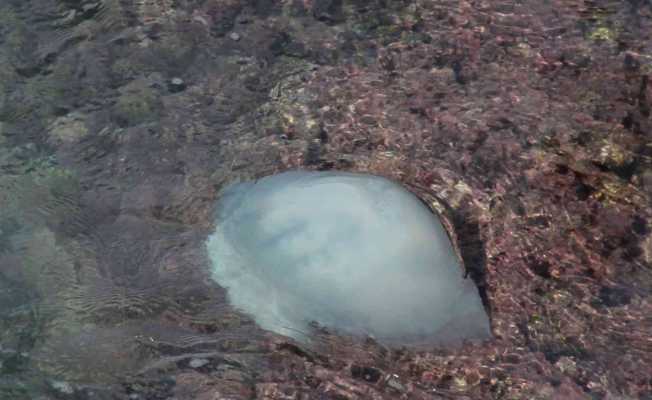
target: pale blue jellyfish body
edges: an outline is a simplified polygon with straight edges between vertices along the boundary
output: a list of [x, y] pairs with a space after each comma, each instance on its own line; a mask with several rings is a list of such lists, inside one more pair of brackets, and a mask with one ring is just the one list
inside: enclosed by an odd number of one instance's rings
[[304, 172], [296, 171], [271, 176], [255, 181], [232, 185], [222, 192], [217, 206], [216, 230], [207, 243], [215, 280], [226, 289], [233, 306], [252, 316], [262, 328], [293, 337], [309, 331], [308, 325], [313, 321], [341, 333], [371, 335], [380, 340], [425, 340], [442, 343], [489, 337], [489, 324], [476, 287], [470, 279], [466, 279], [446, 232], [437, 217], [413, 194], [389, 180], [371, 175], [334, 172]]

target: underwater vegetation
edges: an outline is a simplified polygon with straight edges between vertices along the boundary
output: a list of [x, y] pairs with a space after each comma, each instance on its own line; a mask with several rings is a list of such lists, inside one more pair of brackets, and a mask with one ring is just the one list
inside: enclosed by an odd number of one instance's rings
[[216, 232], [208, 239], [208, 248], [213, 265], [213, 276], [217, 282], [228, 288], [230, 299], [234, 306], [252, 315], [263, 328], [301, 339], [311, 322], [349, 334], [368, 334], [380, 339], [449, 343], [489, 337], [488, 319], [474, 283], [466, 279], [448, 235], [437, 217], [414, 195], [397, 184], [378, 176], [337, 172], [309, 172], [293, 171], [231, 186], [224, 191], [218, 202]]

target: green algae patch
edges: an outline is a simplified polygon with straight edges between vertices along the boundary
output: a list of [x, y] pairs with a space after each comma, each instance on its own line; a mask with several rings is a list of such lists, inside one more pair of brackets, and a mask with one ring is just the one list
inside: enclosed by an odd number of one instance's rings
[[85, 116], [79, 113], [73, 113], [60, 117], [53, 121], [50, 127], [50, 138], [57, 143], [73, 143], [78, 141], [88, 134], [88, 128], [86, 123]]
[[598, 27], [589, 34], [589, 38], [593, 40], [600, 41], [613, 41], [618, 36], [612, 29], [605, 27]]
[[112, 119], [121, 127], [129, 127], [157, 120], [163, 106], [158, 94], [155, 90], [147, 86], [142, 82], [138, 82], [129, 85], [121, 90], [121, 94], [112, 109]]

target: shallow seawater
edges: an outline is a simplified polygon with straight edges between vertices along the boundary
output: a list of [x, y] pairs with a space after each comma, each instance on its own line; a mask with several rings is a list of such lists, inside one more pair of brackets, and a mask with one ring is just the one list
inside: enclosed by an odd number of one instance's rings
[[[355, 399], [650, 398], [652, 310], [652, 166], [649, 133], [652, 129], [652, 4], [648, 1], [562, 1], [340, 0], [0, 0], [0, 400]], [[473, 295], [454, 302], [455, 293], [428, 292], [436, 284], [424, 262], [413, 263], [406, 285], [396, 288], [405, 268], [391, 268], [384, 251], [406, 252], [427, 259], [435, 242], [420, 234], [421, 247], [386, 222], [375, 224], [374, 214], [327, 208], [318, 194], [309, 196], [316, 206], [298, 213], [278, 202], [266, 221], [252, 221], [251, 206], [232, 199], [233, 216], [220, 201], [264, 188], [265, 177], [293, 170], [317, 171], [325, 177], [357, 172], [382, 177], [410, 190], [407, 202], [424, 203], [416, 219], [443, 235], [428, 206], [447, 214], [465, 268], [445, 248], [455, 291]], [[465, 308], [468, 300], [475, 311], [472, 339], [454, 347], [437, 340], [418, 347], [404, 345], [441, 334], [456, 339], [467, 326], [422, 317], [433, 310]], [[232, 236], [250, 260], [220, 269], [221, 254], [206, 247], [221, 232]], [[251, 282], [250, 265], [263, 265], [259, 251], [277, 238], [291, 238], [294, 249], [272, 253], [274, 268], [259, 268], [254, 275], [265, 278], [261, 286]], [[317, 224], [313, 235], [329, 239], [306, 243], [285, 221], [318, 215], [344, 214]], [[319, 257], [313, 272], [331, 271], [317, 282], [289, 267], [298, 259], [313, 260]], [[359, 266], [375, 260], [382, 274]], [[340, 289], [324, 294], [325, 282]], [[287, 279], [268, 272], [285, 269]]]

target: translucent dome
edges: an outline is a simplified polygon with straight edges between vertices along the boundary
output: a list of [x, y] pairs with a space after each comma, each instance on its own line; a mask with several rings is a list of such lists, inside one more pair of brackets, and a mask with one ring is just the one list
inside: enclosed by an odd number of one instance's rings
[[419, 341], [446, 343], [489, 337], [489, 324], [476, 287], [470, 279], [466, 279], [447, 234], [438, 218], [414, 195], [397, 184], [377, 176], [336, 172], [301, 172], [297, 171], [270, 176], [259, 180], [232, 185], [222, 192], [217, 204], [216, 231], [208, 238], [207, 247], [212, 263], [214, 280], [227, 289], [232, 306], [252, 316], [262, 328], [300, 339], [312, 321], [342, 333], [371, 335], [380, 340]]

